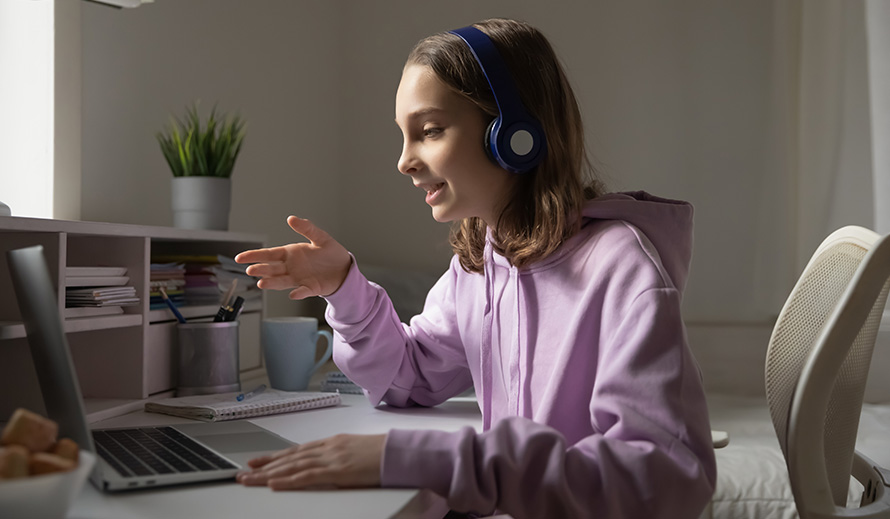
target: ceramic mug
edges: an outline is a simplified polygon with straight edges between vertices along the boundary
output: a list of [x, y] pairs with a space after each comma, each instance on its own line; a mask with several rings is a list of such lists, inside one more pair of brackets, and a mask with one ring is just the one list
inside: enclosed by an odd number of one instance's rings
[[[311, 317], [278, 317], [263, 319], [261, 329], [261, 344], [269, 382], [272, 388], [287, 391], [300, 391], [306, 389], [312, 375], [331, 358], [333, 342], [331, 332], [318, 329], [318, 320]], [[319, 336], [326, 338], [327, 345], [324, 354], [316, 361], [317, 344]]]

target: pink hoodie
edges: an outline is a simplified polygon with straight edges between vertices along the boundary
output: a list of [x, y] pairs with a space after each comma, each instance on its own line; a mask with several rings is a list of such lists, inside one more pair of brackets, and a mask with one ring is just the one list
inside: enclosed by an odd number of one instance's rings
[[484, 275], [464, 272], [456, 258], [427, 296], [424, 310], [407, 325], [400, 322], [385, 291], [362, 276], [355, 263], [339, 291], [328, 297], [327, 321], [335, 330], [334, 358], [338, 366], [365, 391], [373, 404], [433, 406], [473, 385], [482, 410], [484, 433], [469, 428], [456, 432], [393, 430], [387, 436], [381, 473], [383, 486], [429, 488], [446, 497], [453, 510], [487, 513], [497, 510], [520, 518], [697, 518], [715, 489], [716, 469], [705, 399], [699, 369], [688, 348], [680, 307], [692, 252], [692, 206], [684, 202], [661, 199], [639, 192], [604, 196], [585, 204], [583, 228], [552, 255], [529, 268], [517, 269], [486, 245]]

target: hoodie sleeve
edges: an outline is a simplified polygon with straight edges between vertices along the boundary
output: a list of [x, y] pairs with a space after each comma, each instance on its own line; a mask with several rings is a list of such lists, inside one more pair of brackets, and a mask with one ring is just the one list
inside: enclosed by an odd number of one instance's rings
[[416, 404], [428, 406], [435, 405], [469, 388], [472, 382], [465, 352], [458, 333], [454, 310], [455, 262], [430, 291], [421, 314], [412, 318], [410, 326], [401, 322], [386, 292], [378, 285], [369, 281], [362, 275], [354, 259], [349, 273], [338, 291], [327, 297], [326, 320], [334, 330], [334, 345], [333, 356], [336, 364], [348, 377], [365, 390], [372, 404], [376, 405], [383, 401], [390, 405], [402, 407]]
[[595, 518], [697, 518], [713, 493], [716, 471], [705, 402], [698, 369], [687, 348], [680, 312], [679, 294], [673, 289], [652, 289], [639, 295], [602, 350], [595, 375], [597, 379], [589, 407], [593, 433], [570, 446], [556, 429], [515, 416], [496, 422], [491, 429], [480, 434], [468, 427], [457, 432], [392, 430], [385, 443], [382, 475], [384, 487], [426, 487], [447, 498], [452, 509], [482, 513], [498, 510], [517, 519], [549, 517]]

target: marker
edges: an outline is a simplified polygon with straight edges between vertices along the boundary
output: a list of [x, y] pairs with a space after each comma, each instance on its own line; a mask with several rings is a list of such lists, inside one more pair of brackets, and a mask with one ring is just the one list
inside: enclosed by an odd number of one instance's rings
[[243, 297], [237, 296], [229, 310], [222, 320], [228, 322], [235, 321], [242, 310], [244, 301]]
[[237, 401], [242, 401], [253, 397], [263, 392], [266, 388], [266, 384], [262, 384], [251, 391], [251, 392], [239, 394], [236, 398]]
[[232, 309], [229, 305], [230, 300], [236, 288], [237, 284], [237, 279], [233, 279], [231, 283], [230, 287], [225, 294], [222, 301], [219, 309], [212, 322], [222, 322], [226, 320], [226, 316]]
[[220, 306], [220, 307], [217, 313], [214, 317], [213, 322], [224, 322], [227, 316], [231, 309], [231, 307], [227, 306]]
[[174, 304], [169, 298], [164, 288], [159, 286], [159, 290], [164, 301], [176, 318], [180, 324], [185, 324], [187, 321], [178, 310]]

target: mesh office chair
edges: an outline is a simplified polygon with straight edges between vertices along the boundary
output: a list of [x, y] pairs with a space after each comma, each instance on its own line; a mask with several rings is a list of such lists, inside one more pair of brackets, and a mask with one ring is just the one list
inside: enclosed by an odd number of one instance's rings
[[[877, 333], [890, 286], [890, 236], [882, 237], [867, 229], [850, 226], [838, 230], [826, 238], [813, 255], [782, 309], [770, 340], [766, 361], [766, 393], [771, 416], [787, 466], [796, 507], [802, 519], [849, 517], [890, 517], [890, 494], [885, 487], [890, 483], [890, 473], [856, 451], [855, 444], [867, 376]], [[846, 508], [851, 474], [865, 487], [859, 508]]]

